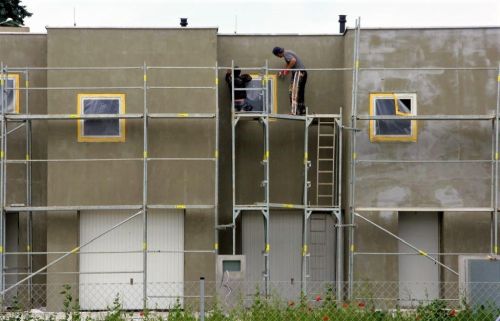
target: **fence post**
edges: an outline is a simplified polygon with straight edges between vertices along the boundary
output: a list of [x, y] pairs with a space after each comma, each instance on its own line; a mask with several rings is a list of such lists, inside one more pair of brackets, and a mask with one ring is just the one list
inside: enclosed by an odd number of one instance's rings
[[205, 279], [204, 277], [200, 277], [200, 318], [199, 316], [200, 321], [204, 321], [205, 319]]

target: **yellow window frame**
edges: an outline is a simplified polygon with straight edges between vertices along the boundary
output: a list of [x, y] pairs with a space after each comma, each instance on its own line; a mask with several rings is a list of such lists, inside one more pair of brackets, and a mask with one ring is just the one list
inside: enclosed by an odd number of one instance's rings
[[272, 113], [277, 113], [278, 107], [278, 102], [277, 79], [277, 75], [271, 75], [269, 74], [266, 76], [267, 75], [251, 74], [249, 75], [252, 77], [252, 81], [254, 79], [258, 79], [265, 80], [266, 81], [262, 81], [262, 88], [266, 88], [266, 84], [269, 79], [272, 79], [274, 85], [272, 89], [272, 102], [273, 100], [274, 104], [272, 107]]
[[[84, 123], [83, 119], [80, 120], [77, 120], [77, 130], [78, 142], [125, 142], [126, 132], [125, 119], [119, 119], [119, 124], [120, 136], [87, 136], [83, 135]], [[83, 115], [83, 105], [82, 103], [85, 98], [93, 99], [94, 98], [118, 98], [120, 101], [119, 110], [119, 114], [125, 114], [126, 109], [125, 94], [92, 94], [87, 93], [83, 94], [77, 94], [77, 115]]]
[[[2, 79], [2, 81], [14, 79], [14, 88], [6, 88], [14, 91], [15, 106], [14, 104], [14, 113], [19, 113], [20, 111], [20, 87], [19, 89], [20, 78], [19, 74], [11, 73], [13, 74], [7, 74], [5, 78], [7, 79]], [[3, 84], [2, 82], [2, 86], [7, 86], [7, 83]]]
[[[416, 120], [411, 120], [411, 135], [376, 135], [375, 131], [376, 129], [376, 120], [369, 120], [369, 137], [371, 142], [416, 142], [417, 138], [418, 128]], [[398, 98], [401, 96], [410, 95], [407, 93], [370, 93], [370, 104], [369, 108], [370, 116], [376, 116], [375, 111], [375, 100], [378, 98], [393, 98], [395, 105], [395, 112], [396, 116], [401, 116], [402, 120], [405, 116], [411, 116], [416, 115], [416, 104], [412, 107], [412, 112], [410, 113], [403, 112], [399, 110]]]

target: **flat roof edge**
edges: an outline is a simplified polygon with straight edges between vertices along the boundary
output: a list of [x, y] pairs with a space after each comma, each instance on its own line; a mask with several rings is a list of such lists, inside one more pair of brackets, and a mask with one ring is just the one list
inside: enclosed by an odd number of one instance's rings
[[131, 26], [75, 26], [77, 27], [71, 26], [45, 26], [46, 29], [103, 29], [124, 29], [131, 30], [129, 29], [146, 30], [218, 30], [218, 27], [153, 27]]
[[46, 36], [47, 34], [48, 33], [38, 32], [1, 32], [0, 30], [0, 35], [41, 35]]
[[[451, 30], [462, 29], [500, 29], [500, 26], [496, 25], [498, 26], [422, 26], [400, 27], [361, 27], [361, 30], [409, 30], [430, 29], [447, 29]], [[351, 27], [350, 27], [345, 30], [355, 30], [355, 28]]]
[[297, 33], [235, 33], [237, 34], [231, 33], [218, 33], [218, 36], [343, 36], [343, 34], [337, 33], [327, 34], [329, 33], [320, 33], [316, 34], [312, 33], [303, 33], [305, 34]]

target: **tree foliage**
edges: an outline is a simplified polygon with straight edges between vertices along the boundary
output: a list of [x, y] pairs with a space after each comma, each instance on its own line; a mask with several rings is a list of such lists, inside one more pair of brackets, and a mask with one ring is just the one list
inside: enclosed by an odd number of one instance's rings
[[4, 26], [19, 27], [23, 25], [25, 17], [30, 17], [33, 15], [25, 8], [27, 7], [20, 4], [21, 0], [0, 0], [0, 26]]

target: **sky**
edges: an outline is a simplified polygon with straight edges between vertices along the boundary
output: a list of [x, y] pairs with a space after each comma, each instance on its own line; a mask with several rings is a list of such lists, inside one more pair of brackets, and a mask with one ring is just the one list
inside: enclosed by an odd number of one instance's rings
[[29, 26], [32, 32], [45, 32], [45, 26], [73, 26], [74, 22], [81, 27], [178, 27], [180, 17], [188, 17], [189, 27], [219, 27], [219, 33], [290, 33], [311, 34], [338, 33], [338, 15], [347, 14], [347, 27], [353, 27], [356, 18], [361, 17], [361, 27], [410, 27], [471, 26], [500, 26], [500, 0], [277, 0], [226, 0], [222, 1], [196, 0], [22, 0], [22, 4], [26, 6], [33, 16], [25, 20], [25, 25]]

